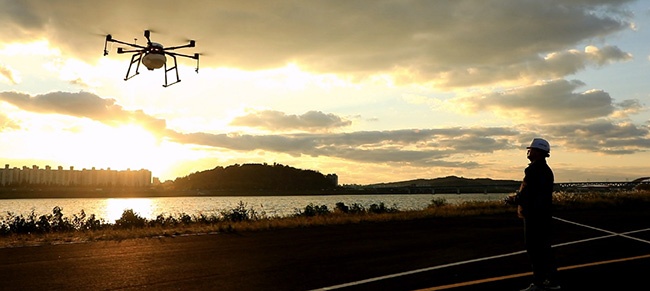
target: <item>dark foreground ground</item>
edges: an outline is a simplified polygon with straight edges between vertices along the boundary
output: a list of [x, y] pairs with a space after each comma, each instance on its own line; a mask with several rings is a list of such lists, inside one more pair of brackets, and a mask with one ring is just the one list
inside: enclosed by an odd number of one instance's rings
[[[324, 288], [347, 290], [435, 290], [440, 286], [505, 276], [514, 277], [454, 288], [449, 290], [518, 290], [530, 284], [529, 267], [526, 255], [520, 252], [523, 248], [521, 223], [513, 214], [464, 218], [445, 218], [280, 230], [232, 234], [220, 234], [128, 240], [120, 242], [100, 242], [0, 249], [0, 289], [5, 290], [305, 290]], [[602, 231], [555, 220], [556, 232], [555, 244], [577, 242], [555, 247], [559, 267], [571, 267], [560, 272], [565, 290], [631, 290], [633, 286], [646, 286], [647, 277], [638, 275], [650, 269], [650, 230], [627, 234], [639, 240], [619, 236], [583, 241], [609, 234]], [[650, 211], [643, 209], [621, 211], [613, 209], [606, 211], [577, 211], [557, 213], [560, 218], [618, 233], [650, 229]], [[636, 259], [593, 265], [588, 264], [636, 257]], [[492, 259], [481, 259], [501, 255]]]

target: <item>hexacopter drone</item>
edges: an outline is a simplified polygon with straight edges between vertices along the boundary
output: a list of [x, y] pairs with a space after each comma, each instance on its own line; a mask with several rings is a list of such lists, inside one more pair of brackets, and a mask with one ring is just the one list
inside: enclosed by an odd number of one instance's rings
[[[131, 62], [126, 74], [125, 81], [139, 74], [139, 67], [141, 62], [148, 70], [160, 69], [159, 68], [164, 67], [165, 71], [165, 83], [162, 87], [167, 87], [172, 85], [181, 81], [179, 78], [176, 56], [194, 59], [198, 62], [195, 70], [198, 74], [199, 66], [199, 53], [195, 53], [194, 55], [189, 55], [172, 52], [170, 51], [182, 48], [195, 47], [195, 40], [189, 40], [189, 43], [185, 45], [170, 47], [163, 47], [163, 45], [159, 43], [151, 42], [150, 37], [150, 30], [145, 30], [144, 35], [147, 40], [147, 45], [145, 46], [138, 45], [134, 43], [129, 43], [114, 39], [113, 39], [111, 34], [106, 35], [104, 51], [104, 56], [108, 55], [107, 44], [109, 42], [113, 42], [129, 46], [136, 49], [125, 49], [121, 47], [117, 49], [117, 54], [128, 53], [134, 53], [132, 56]], [[168, 83], [167, 74], [173, 70], [175, 71], [176, 80], [172, 83]], [[168, 69], [166, 63], [167, 59], [165, 55], [169, 55], [173, 58], [174, 66]], [[131, 74], [131, 69], [134, 63], [137, 63], [134, 74]]]

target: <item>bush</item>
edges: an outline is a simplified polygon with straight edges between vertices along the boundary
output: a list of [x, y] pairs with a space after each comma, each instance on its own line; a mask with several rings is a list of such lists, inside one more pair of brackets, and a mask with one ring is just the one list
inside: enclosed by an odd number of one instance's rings
[[144, 227], [147, 223], [146, 219], [140, 216], [131, 209], [125, 209], [120, 219], [115, 221], [115, 226], [118, 228], [140, 228]]
[[446, 199], [439, 197], [435, 197], [437, 198], [433, 198], [431, 202], [428, 206], [428, 208], [442, 207], [443, 206], [448, 205]]
[[385, 213], [391, 213], [398, 212], [396, 205], [393, 205], [393, 207], [386, 207], [384, 203], [380, 202], [379, 204], [371, 204], [368, 210], [368, 213], [380, 214]]
[[312, 203], [311, 203], [305, 207], [302, 211], [298, 209], [297, 208], [296, 212], [295, 216], [301, 217], [299, 216], [309, 217], [320, 216], [330, 214], [330, 212], [327, 206], [323, 205], [319, 206]]
[[218, 217], [214, 215], [211, 215], [209, 216], [202, 213], [201, 213], [198, 215], [193, 217], [193, 221], [198, 223], [205, 224], [212, 224], [216, 223], [220, 221]]
[[221, 212], [222, 216], [223, 216], [224, 220], [232, 222], [239, 222], [259, 219], [257, 213], [251, 208], [247, 210], [247, 205], [240, 201], [238, 205], [234, 208], [230, 210]]
[[71, 222], [68, 218], [64, 216], [61, 208], [57, 206], [53, 208], [52, 214], [37, 216], [33, 210], [26, 217], [22, 215], [16, 215], [10, 212], [8, 212], [4, 220], [0, 224], [0, 234], [6, 235], [9, 234], [24, 234], [39, 233], [58, 232], [71, 231], [77, 229], [81, 229], [81, 226], [89, 225], [94, 227], [96, 223], [94, 216], [87, 220], [83, 211], [79, 216], [75, 215], [76, 222]]
[[[353, 203], [350, 207], [341, 202], [337, 202], [335, 208], [335, 212], [340, 212], [346, 214], [367, 214], [371, 213], [375, 214], [388, 213], [393, 213], [399, 211], [395, 205], [392, 207], [386, 207], [382, 201], [378, 204], [371, 204], [367, 210], [363, 205], [357, 203]], [[321, 207], [326, 207], [325, 205]]]
[[349, 207], [347, 206], [342, 202], [337, 202], [335, 205], [335, 211], [341, 212], [346, 214], [349, 213]]

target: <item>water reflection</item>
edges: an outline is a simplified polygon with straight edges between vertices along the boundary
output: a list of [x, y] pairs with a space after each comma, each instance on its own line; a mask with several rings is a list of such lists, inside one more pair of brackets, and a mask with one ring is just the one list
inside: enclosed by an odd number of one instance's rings
[[212, 215], [218, 215], [221, 211], [233, 209], [242, 201], [248, 208], [254, 208], [258, 213], [263, 212], [269, 216], [285, 216], [295, 214], [297, 209], [302, 209], [309, 204], [320, 205], [325, 205], [330, 209], [334, 209], [337, 202], [341, 202], [347, 205], [358, 203], [367, 208], [372, 204], [384, 203], [389, 207], [397, 206], [399, 210], [411, 210], [427, 208], [433, 198], [442, 199], [451, 204], [461, 203], [465, 201], [501, 201], [506, 193], [496, 193], [494, 194], [435, 194], [363, 195], [263, 196], [190, 197], [127, 198], [88, 198], [66, 199], [0, 199], [0, 215], [10, 212], [19, 215], [29, 215], [33, 209], [37, 215], [52, 213], [53, 207], [57, 206], [62, 208], [65, 216], [71, 217], [83, 210], [87, 214], [95, 214], [98, 219], [103, 219], [109, 223], [113, 223], [120, 218], [125, 209], [131, 209], [140, 216], [149, 219], [155, 219], [158, 214], [175, 216], [182, 214], [195, 215], [199, 214]]
[[155, 204], [152, 199], [146, 198], [111, 198], [105, 200], [104, 214], [99, 216], [106, 219], [106, 221], [112, 223], [116, 220], [120, 218], [125, 210], [130, 209], [140, 217], [149, 218], [155, 215], [153, 212], [155, 207]]

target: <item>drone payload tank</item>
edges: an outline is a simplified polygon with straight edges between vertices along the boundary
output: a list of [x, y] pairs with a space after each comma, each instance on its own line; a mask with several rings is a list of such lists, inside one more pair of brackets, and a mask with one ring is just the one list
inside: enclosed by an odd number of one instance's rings
[[150, 70], [158, 69], [159, 68], [163, 67], [166, 62], [166, 57], [162, 54], [151, 53], [146, 55], [142, 58], [142, 63]]

